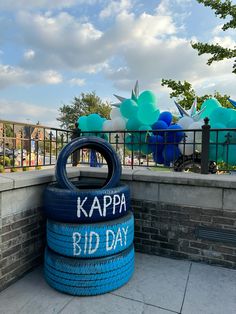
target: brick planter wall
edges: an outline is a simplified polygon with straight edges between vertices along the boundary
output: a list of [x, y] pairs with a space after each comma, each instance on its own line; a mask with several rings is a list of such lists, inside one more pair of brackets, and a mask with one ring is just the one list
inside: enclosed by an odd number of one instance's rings
[[[132, 205], [135, 217], [135, 245], [136, 251], [151, 254], [161, 255], [210, 263], [232, 268], [236, 268], [236, 176], [230, 175], [202, 175], [186, 173], [179, 173], [153, 172], [149, 170], [128, 170], [124, 169], [122, 177], [122, 182], [130, 186], [132, 197]], [[42, 193], [46, 185], [55, 180], [53, 169], [40, 171], [17, 173], [0, 175], [0, 289], [4, 288], [13, 282], [42, 261], [45, 238], [45, 219], [42, 214]], [[78, 168], [68, 169], [71, 179], [80, 176], [89, 180], [98, 179], [103, 180], [107, 174], [105, 169], [84, 168], [79, 172]]]

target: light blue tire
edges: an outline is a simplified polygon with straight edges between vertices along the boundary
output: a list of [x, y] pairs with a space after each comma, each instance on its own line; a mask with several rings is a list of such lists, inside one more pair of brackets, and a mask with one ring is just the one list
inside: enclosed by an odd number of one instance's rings
[[96, 295], [109, 292], [121, 287], [129, 281], [134, 271], [134, 249], [132, 244], [130, 247], [118, 254], [103, 258], [82, 260], [65, 257], [58, 255], [48, 248], [46, 248], [45, 253], [44, 270], [45, 278], [49, 285], [59, 291], [73, 295]]
[[116, 254], [126, 249], [133, 243], [134, 235], [134, 220], [133, 215], [130, 211], [127, 215], [121, 218], [107, 222], [79, 225], [81, 224], [74, 224], [64, 223], [48, 220], [47, 225], [47, 244], [53, 251], [62, 255], [77, 258], [87, 258], [102, 257]]

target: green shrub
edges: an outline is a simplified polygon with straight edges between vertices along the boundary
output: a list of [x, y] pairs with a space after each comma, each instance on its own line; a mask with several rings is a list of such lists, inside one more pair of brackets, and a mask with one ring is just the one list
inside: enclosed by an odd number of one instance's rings
[[5, 156], [1, 156], [0, 159], [0, 165], [10, 166], [11, 164], [11, 159], [9, 157]]
[[5, 171], [4, 166], [2, 165], [0, 165], [0, 173], [4, 173]]
[[11, 170], [9, 171], [13, 172], [17, 172], [18, 171], [17, 168], [13, 168], [15, 167], [11, 168]]

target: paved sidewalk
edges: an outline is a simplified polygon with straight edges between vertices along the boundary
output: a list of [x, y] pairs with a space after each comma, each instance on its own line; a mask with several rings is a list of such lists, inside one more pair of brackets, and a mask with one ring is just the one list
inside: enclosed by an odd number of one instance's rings
[[236, 314], [236, 271], [223, 268], [188, 262], [141, 254], [136, 254], [136, 271], [131, 281], [125, 286], [111, 293], [94, 297], [74, 297], [57, 292], [48, 286], [44, 280], [42, 268], [39, 268], [28, 274], [23, 278], [7, 289], [0, 293], [0, 314], [6, 314], [20, 313], [39, 314], [59, 313], [66, 314], [145, 314], [169, 314], [173, 313], [194, 314]]

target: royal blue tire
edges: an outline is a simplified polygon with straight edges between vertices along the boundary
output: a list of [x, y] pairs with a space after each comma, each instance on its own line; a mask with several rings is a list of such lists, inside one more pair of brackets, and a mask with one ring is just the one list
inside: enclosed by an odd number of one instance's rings
[[[84, 185], [82, 190], [76, 191], [60, 188], [57, 184], [52, 184], [48, 185], [44, 192], [44, 214], [50, 219], [63, 222], [76, 223], [87, 223], [112, 220], [124, 216], [130, 208], [130, 190], [128, 186], [122, 185], [113, 188], [93, 190], [88, 188], [95, 188], [94, 183], [91, 185]], [[97, 208], [98, 202], [100, 207], [101, 208]]]
[[81, 224], [72, 224], [57, 222], [50, 220], [47, 221], [47, 243], [50, 249], [59, 254], [66, 256], [78, 258], [90, 258], [101, 257], [116, 254], [128, 248], [133, 243], [134, 235], [134, 220], [133, 215], [130, 211], [126, 216], [112, 221], [107, 222], [79, 225]]
[[45, 278], [49, 285], [58, 291], [73, 295], [79, 296], [104, 294], [119, 288], [129, 281], [134, 271], [134, 249], [132, 244], [130, 247], [118, 254], [103, 258], [84, 260], [65, 257], [59, 255], [55, 253], [48, 248], [45, 249], [44, 270]]
[[102, 187], [104, 189], [108, 188], [112, 188], [118, 185], [120, 181], [121, 171], [121, 163], [119, 158], [116, 152], [112, 146], [108, 142], [103, 139], [96, 137], [80, 137], [82, 138], [77, 138], [68, 143], [62, 150], [59, 155], [57, 160], [56, 169], [56, 173], [55, 171], [57, 181], [59, 185], [63, 188], [68, 189], [74, 191], [79, 190], [68, 178], [66, 170], [67, 160], [72, 153], [77, 150], [85, 148], [92, 149], [98, 152], [103, 156], [107, 163], [108, 169], [108, 175], [106, 180]]

